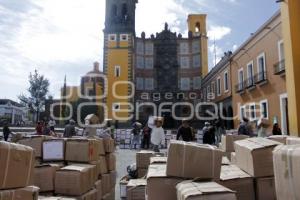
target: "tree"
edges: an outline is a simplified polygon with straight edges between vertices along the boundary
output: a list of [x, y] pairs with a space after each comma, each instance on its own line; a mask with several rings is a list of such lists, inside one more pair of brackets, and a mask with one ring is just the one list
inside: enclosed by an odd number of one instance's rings
[[44, 110], [45, 102], [47, 95], [49, 91], [49, 84], [50, 86], [49, 80], [44, 77], [44, 76], [39, 74], [37, 70], [35, 70], [33, 74], [31, 73], [30, 72], [29, 79], [29, 83], [30, 85], [28, 89], [29, 95], [30, 96], [27, 96], [23, 94], [20, 95], [19, 98], [22, 104], [23, 104], [30, 109], [30, 111], [36, 114], [36, 122], [39, 121], [39, 116], [40, 112]]

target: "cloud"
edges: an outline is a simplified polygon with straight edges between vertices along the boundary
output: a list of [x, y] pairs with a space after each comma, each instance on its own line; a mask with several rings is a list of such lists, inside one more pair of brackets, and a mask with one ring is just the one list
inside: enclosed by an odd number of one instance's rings
[[208, 33], [208, 37], [212, 40], [219, 40], [223, 39], [223, 38], [231, 33], [231, 29], [230, 27], [222, 26], [213, 26], [209, 27]]

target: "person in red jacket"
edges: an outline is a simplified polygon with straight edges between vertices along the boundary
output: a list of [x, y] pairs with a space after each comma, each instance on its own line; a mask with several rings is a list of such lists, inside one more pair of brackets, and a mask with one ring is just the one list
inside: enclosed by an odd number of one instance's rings
[[37, 124], [36, 129], [36, 134], [38, 135], [42, 135], [43, 133], [43, 123], [39, 121]]

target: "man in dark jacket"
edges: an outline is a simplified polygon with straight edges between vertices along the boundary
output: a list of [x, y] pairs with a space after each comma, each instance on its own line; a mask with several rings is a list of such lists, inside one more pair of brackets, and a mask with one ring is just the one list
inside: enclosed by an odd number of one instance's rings
[[65, 138], [69, 138], [76, 135], [75, 125], [75, 121], [74, 120], [70, 120], [69, 124], [68, 124], [65, 126], [64, 135]]
[[8, 141], [9, 134], [11, 134], [11, 132], [9, 128], [8, 123], [6, 122], [3, 127], [3, 132], [4, 140], [7, 141]]
[[193, 133], [192, 126], [191, 128], [187, 120], [183, 120], [181, 125], [177, 132], [177, 139], [178, 141], [181, 137], [183, 141], [188, 142], [193, 141], [194, 137], [193, 139]]

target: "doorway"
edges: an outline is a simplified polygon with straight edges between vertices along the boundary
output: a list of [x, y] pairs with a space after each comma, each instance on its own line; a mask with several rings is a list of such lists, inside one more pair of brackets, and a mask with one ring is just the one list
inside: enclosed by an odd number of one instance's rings
[[289, 135], [289, 128], [288, 111], [288, 99], [287, 94], [284, 94], [280, 95], [280, 102], [281, 118], [281, 123], [282, 133], [285, 135]]

